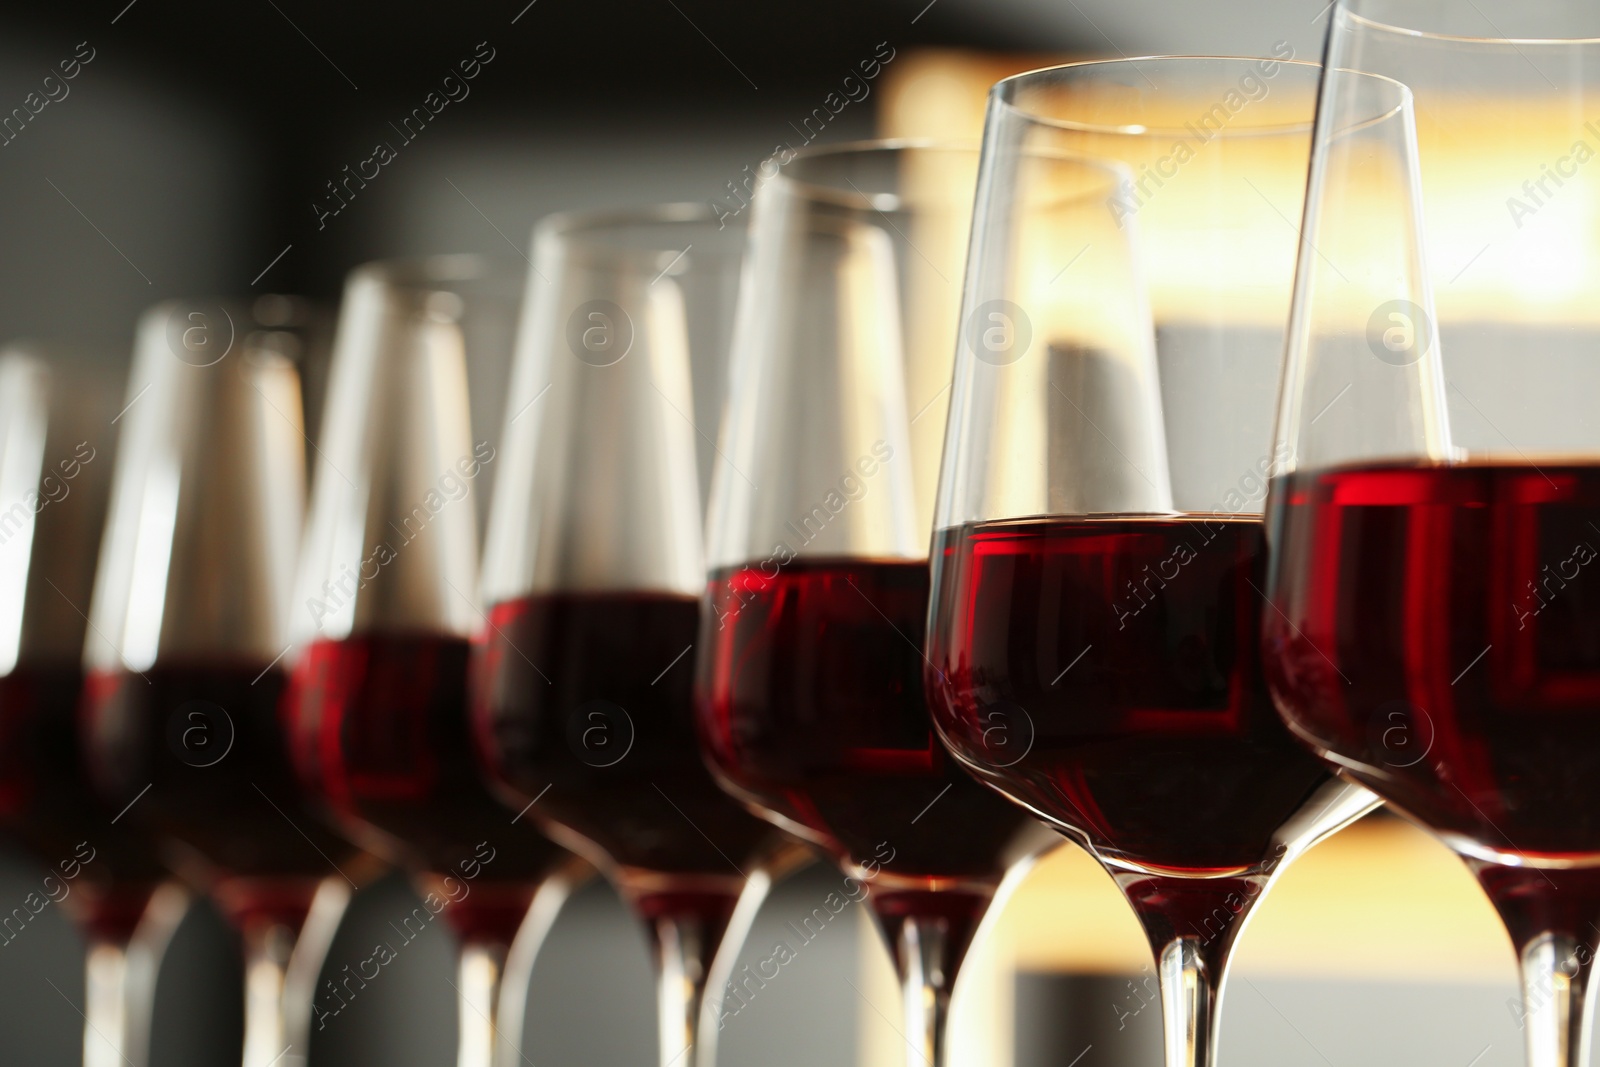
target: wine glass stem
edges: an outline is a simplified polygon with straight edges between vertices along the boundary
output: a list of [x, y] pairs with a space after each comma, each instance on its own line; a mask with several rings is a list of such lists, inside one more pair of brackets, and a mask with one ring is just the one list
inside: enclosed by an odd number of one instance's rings
[[278, 1067], [289, 1062], [304, 1062], [307, 1050], [293, 1048], [287, 1036], [288, 1027], [284, 1011], [285, 976], [294, 945], [294, 932], [284, 925], [262, 923], [249, 926], [244, 935], [246, 977], [245, 1000], [244, 1067]]
[[702, 923], [693, 917], [665, 915], [655, 918], [651, 924], [657, 967], [660, 1062], [662, 1066], [695, 1062], [693, 1050], [698, 1032], [698, 1021], [705, 988], [708, 967], [714, 948]]
[[89, 945], [86, 960], [86, 1002], [83, 1055], [84, 1067], [125, 1067], [128, 1055], [129, 992], [128, 973], [129, 965], [127, 945], [116, 941], [98, 940]]
[[1529, 1067], [1585, 1067], [1589, 1062], [1591, 1025], [1586, 995], [1592, 971], [1593, 953], [1589, 947], [1571, 935], [1545, 933], [1529, 941], [1521, 950], [1520, 961], [1524, 1014], [1521, 1022], [1526, 1034]]
[[953, 974], [949, 973], [950, 949], [946, 924], [930, 918], [911, 916], [900, 925], [896, 956], [902, 987], [905, 1036], [916, 1055], [908, 1061], [914, 1065], [920, 1062], [928, 1067], [946, 1067], [946, 1033]]
[[1163, 946], [1158, 958], [1158, 978], [1162, 1005], [1166, 1067], [1206, 1067], [1213, 1058], [1215, 1021], [1220, 999], [1219, 984], [1197, 938], [1179, 936]]
[[458, 1067], [493, 1067], [498, 1034], [496, 1023], [499, 994], [507, 952], [506, 945], [486, 941], [468, 941], [461, 946], [457, 964], [458, 1020], [459, 1035], [457, 1061]]

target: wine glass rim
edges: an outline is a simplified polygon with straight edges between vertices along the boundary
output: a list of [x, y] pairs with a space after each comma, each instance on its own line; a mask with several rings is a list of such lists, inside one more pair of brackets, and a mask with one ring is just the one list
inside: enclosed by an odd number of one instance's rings
[[[950, 139], [900, 137], [896, 138], [870, 139], [809, 146], [798, 151], [778, 167], [773, 179], [789, 187], [804, 191], [809, 198], [858, 208], [862, 199], [872, 210], [893, 210], [899, 207], [900, 196], [891, 193], [868, 191], [853, 187], [849, 189], [795, 175], [787, 170], [795, 162], [819, 158], [859, 156], [905, 152], [945, 152], [969, 156], [981, 167], [982, 145], [978, 141]], [[1068, 151], [1030, 146], [1020, 150], [1029, 158], [1058, 160], [1082, 165], [1084, 169], [1101, 172], [1114, 182], [1125, 181], [1132, 175], [1114, 162]], [[1093, 196], [1094, 192], [1084, 192], [1081, 197]]]
[[693, 224], [718, 224], [719, 217], [708, 204], [679, 201], [640, 205], [557, 212], [544, 217], [537, 222], [534, 229], [534, 241], [536, 245], [545, 238], [567, 237], [587, 232], [662, 225]]
[[351, 277], [369, 278], [390, 284], [410, 288], [447, 287], [453, 284], [476, 282], [512, 275], [520, 275], [519, 265], [511, 258], [473, 253], [444, 253], [400, 256], [364, 262], [351, 270]]
[[[1025, 121], [1036, 125], [1076, 132], [1135, 137], [1164, 136], [1185, 131], [1183, 127], [1095, 123], [1050, 116], [1025, 108], [1008, 98], [1010, 92], [1022, 84], [1066, 71], [1131, 66], [1141, 63], [1155, 63], [1165, 66], [1181, 63], [1222, 63], [1232, 65], [1250, 65], [1267, 64], [1321, 70], [1321, 63], [1304, 60], [1262, 57], [1197, 54], [1193, 55], [1153, 55], [1079, 61], [1030, 70], [999, 80], [991, 90], [991, 99], [1008, 112]], [[1218, 131], [1216, 135], [1232, 138], [1269, 137], [1312, 133], [1315, 113], [1309, 113], [1303, 121], [1228, 128]], [[1312, 112], [1316, 106], [1313, 93]]]
[[1342, 13], [1351, 20], [1361, 23], [1370, 28], [1400, 36], [1446, 42], [1492, 46], [1501, 45], [1510, 47], [1535, 46], [1600, 45], [1600, 36], [1578, 37], [1536, 37], [1482, 36], [1466, 34], [1454, 34], [1428, 30], [1391, 23], [1355, 12], [1346, 5], [1340, 4]]
[[141, 326], [147, 322], [169, 317], [179, 309], [185, 308], [202, 311], [221, 308], [231, 315], [237, 311], [253, 327], [269, 330], [293, 330], [305, 327], [325, 309], [320, 301], [302, 294], [279, 291], [270, 291], [260, 294], [192, 295], [166, 298], [144, 307], [137, 320]]

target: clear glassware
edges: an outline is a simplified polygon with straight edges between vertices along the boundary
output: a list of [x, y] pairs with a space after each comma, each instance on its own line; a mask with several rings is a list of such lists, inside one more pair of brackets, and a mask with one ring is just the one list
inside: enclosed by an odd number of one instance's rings
[[1600, 8], [1573, 2], [1518, 4], [1495, 0], [1434, 0], [1428, 4], [1339, 0], [1332, 13], [1278, 427], [1282, 463], [1269, 498], [1270, 567], [1264, 645], [1273, 697], [1293, 732], [1344, 777], [1373, 789], [1397, 812], [1431, 830], [1465, 859], [1504, 920], [1520, 962], [1528, 1059], [1536, 1067], [1589, 1063], [1590, 987], [1600, 908], [1600, 735], [1589, 717], [1600, 704], [1600, 596], [1584, 571], [1600, 538], [1600, 418], [1589, 401], [1600, 382], [1590, 354], [1600, 282], [1591, 263], [1600, 174], [1587, 166], [1596, 153]]
[[[485, 488], [498, 457], [491, 432], [503, 400], [525, 267], [468, 255], [371, 263], [351, 273], [341, 309], [291, 625], [297, 650], [287, 713], [296, 766], [350, 840], [414, 872], [418, 890], [458, 935], [459, 1067], [491, 1067], [501, 1018], [498, 1005], [508, 951], [537, 893], [551, 909], [581, 875], [581, 862], [547, 839], [530, 820], [511, 820], [480, 775], [467, 715], [469, 640], [485, 621], [477, 601], [480, 484]], [[520, 1033], [521, 1012], [514, 1006], [507, 1021]], [[526, 983], [505, 987], [525, 996]]]
[[141, 318], [123, 411], [107, 522], [88, 612], [83, 719], [91, 777], [104, 802], [160, 842], [164, 862], [189, 883], [207, 890], [244, 941], [246, 961], [245, 1067], [297, 1061], [305, 1052], [292, 1037], [282, 995], [291, 953], [322, 879], [333, 875], [356, 885], [371, 873], [373, 861], [323, 825], [295, 778], [280, 720], [293, 562], [301, 531], [305, 468], [298, 362], [306, 348], [311, 311], [288, 297], [262, 297], [250, 304], [175, 301], [155, 306]]
[[972, 772], [1086, 848], [1106, 868], [1136, 911], [1158, 966], [1168, 1067], [1195, 1067], [1212, 1062], [1228, 955], [1256, 902], [1295, 856], [1376, 803], [1303, 752], [1274, 713], [1256, 651], [1265, 576], [1261, 508], [1275, 457], [1271, 430], [1309, 152], [1318, 67], [1270, 60], [1173, 57], [1069, 65], [1002, 80], [991, 93], [937, 509], [926, 677], [942, 739]]
[[724, 392], [728, 332], [744, 237], [699, 205], [671, 205], [637, 211], [554, 217], [538, 227], [499, 453], [482, 580], [488, 620], [474, 665], [474, 721], [494, 779], [508, 802], [611, 878], [653, 938], [658, 978], [661, 1064], [694, 1062], [705, 982], [720, 943], [736, 947], [770, 879], [760, 872], [789, 848], [782, 836], [720, 792], [701, 759], [692, 722], [691, 682], [704, 574], [702, 540], [703, 488], [718, 457], [712, 437]]
[[152, 897], [168, 878], [153, 840], [114, 818], [118, 812], [98, 802], [89, 786], [75, 717], [82, 690], [85, 618], [109, 496], [120, 392], [109, 384], [127, 364], [104, 346], [22, 341], [0, 352], [0, 605], [0, 812], [6, 832], [49, 869], [44, 896], [66, 908], [87, 936], [84, 1062], [89, 1067], [126, 1062], [146, 1065], [154, 973], [140, 975], [136, 960], [155, 948], [141, 922]]
[[906, 1037], [915, 1055], [934, 1067], [946, 1064], [948, 1005], [963, 957], [1004, 882], [1019, 878], [1041, 847], [1060, 841], [1022, 810], [984, 788], [947, 756], [934, 735], [922, 683], [922, 632], [928, 604], [928, 544], [978, 162], [977, 147], [877, 141], [808, 151], [782, 163], [756, 194], [749, 260], [736, 316], [731, 384], [713, 490], [708, 546], [710, 577], [700, 641], [697, 713], [703, 748], [724, 787], [770, 820], [829, 852], [869, 904], [885, 936], [902, 982]]

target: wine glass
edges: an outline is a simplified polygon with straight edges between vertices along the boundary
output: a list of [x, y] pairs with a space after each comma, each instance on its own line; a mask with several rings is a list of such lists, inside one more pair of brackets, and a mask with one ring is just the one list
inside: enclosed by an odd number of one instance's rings
[[882, 141], [806, 151], [783, 163], [756, 194], [750, 254], [736, 319], [732, 381], [713, 492], [708, 547], [710, 578], [700, 641], [698, 720], [704, 750], [723, 785], [761, 815], [828, 851], [869, 902], [892, 951], [903, 988], [907, 1041], [924, 1063], [943, 1067], [949, 999], [962, 959], [1009, 871], [1017, 875], [1052, 837], [1025, 812], [985, 789], [948, 757], [934, 736], [922, 685], [922, 633], [928, 605], [928, 542], [978, 160], [977, 148]]
[[[927, 679], [943, 739], [972, 772], [1085, 847], [1108, 870], [1136, 912], [1158, 964], [1168, 1065], [1198, 1067], [1214, 1058], [1221, 990], [1230, 951], [1255, 903], [1293, 857], [1376, 803], [1302, 751], [1273, 711], [1256, 650], [1266, 571], [1260, 508], [1274, 463], [1270, 428], [1306, 172], [1317, 67], [1278, 61], [1175, 57], [1072, 65], [1009, 78], [992, 90], [937, 509]], [[1083, 159], [1116, 176], [1089, 183]]]
[[[489, 1067], [496, 1047], [497, 1001], [508, 949], [537, 891], [560, 899], [579, 874], [571, 855], [544, 837], [528, 819], [511, 819], [480, 777], [467, 718], [469, 639], [483, 621], [477, 602], [477, 497], [498, 456], [489, 434], [475, 435], [471, 396], [502, 400], [523, 271], [473, 255], [369, 263], [348, 278], [334, 351], [312, 499], [290, 623], [298, 651], [286, 710], [297, 768], [349, 839], [416, 872], [417, 889], [458, 935], [459, 1065]], [[341, 1002], [324, 993], [316, 1015], [337, 1013]]]
[[303, 352], [305, 306], [283, 297], [264, 297], [250, 305], [183, 301], [158, 305], [141, 317], [115, 461], [108, 518], [88, 613], [83, 718], [91, 777], [103, 800], [126, 821], [156, 838], [168, 867], [208, 891], [243, 939], [246, 957], [245, 1065], [255, 1067], [304, 1057], [286, 1034], [282, 992], [290, 952], [322, 879], [332, 873], [353, 885], [369, 875], [371, 862], [328, 830], [302, 795], [280, 726], [291, 574], [300, 527], [305, 468], [297, 360]]
[[[84, 1060], [87, 1066], [147, 1062], [154, 974], [138, 972], [136, 940], [149, 942], [150, 929], [141, 922], [151, 898], [169, 877], [149, 839], [96, 800], [88, 785], [75, 716], [84, 680], [81, 663], [87, 607], [107, 505], [120, 399], [109, 382], [119, 360], [102, 348], [56, 341], [14, 343], [0, 353], [0, 559], [0, 813], [8, 833], [49, 869], [41, 899], [65, 907], [88, 936]], [[21, 934], [14, 924], [6, 930], [6, 940]]]
[[669, 205], [645, 210], [553, 217], [538, 226], [498, 460], [482, 578], [488, 620], [474, 664], [474, 722], [492, 776], [510, 804], [609, 875], [652, 937], [658, 975], [661, 1064], [692, 1063], [707, 969], [725, 936], [736, 947], [769, 879], [765, 867], [783, 838], [719, 791], [699, 755], [692, 718], [691, 685], [703, 583], [702, 487], [717, 456], [710, 436], [722, 400], [729, 315], [744, 238], [699, 205]]
[[1528, 1060], [1536, 1067], [1589, 1063], [1589, 989], [1600, 909], [1600, 728], [1588, 718], [1600, 705], [1600, 596], [1586, 570], [1600, 540], [1600, 423], [1589, 400], [1600, 383], [1588, 354], [1600, 281], [1592, 268], [1593, 218], [1600, 201], [1595, 156], [1600, 14], [1591, 4], [1444, 0], [1426, 5], [1341, 1], [1333, 11], [1278, 428], [1278, 448], [1286, 460], [1269, 494], [1270, 567], [1264, 645], [1271, 690], [1290, 729], [1340, 775], [1371, 788], [1399, 813], [1433, 831], [1466, 861], [1504, 920], [1520, 963]]

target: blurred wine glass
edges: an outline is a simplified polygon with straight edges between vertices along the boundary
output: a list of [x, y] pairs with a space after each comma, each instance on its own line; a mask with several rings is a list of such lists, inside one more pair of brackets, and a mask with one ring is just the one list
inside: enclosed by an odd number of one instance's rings
[[498, 451], [487, 433], [475, 432], [501, 412], [481, 404], [475, 424], [472, 397], [503, 401], [524, 269], [465, 255], [363, 265], [348, 278], [335, 344], [307, 531], [291, 615], [296, 665], [286, 710], [298, 769], [349, 839], [414, 872], [418, 890], [460, 938], [458, 973], [460, 1067], [490, 1067], [499, 1026], [520, 1033], [520, 1005], [496, 1012], [506, 954], [537, 891], [552, 910], [581, 872], [581, 863], [541, 834], [531, 819], [511, 819], [480, 775], [467, 719], [468, 640], [483, 623], [477, 600], [478, 518], [474, 504], [493, 473]]
[[140, 925], [152, 896], [168, 878], [153, 841], [93, 795], [81, 749], [77, 712], [83, 686], [82, 660], [88, 603], [106, 514], [115, 448], [121, 379], [128, 361], [108, 346], [44, 342], [12, 344], [0, 353], [0, 721], [0, 812], [7, 832], [50, 870], [43, 887], [51, 902], [64, 906], [89, 938], [83, 1062], [89, 1067], [148, 1063], [154, 975], [150, 959], [142, 970], [134, 941], [162, 943], [161, 934]]
[[983, 787], [942, 749], [924, 700], [922, 637], [930, 593], [927, 553], [978, 158], [977, 147], [880, 142], [812, 150], [784, 162], [756, 195], [750, 254], [736, 320], [733, 373], [711, 510], [709, 587], [700, 641], [698, 724], [708, 757], [723, 784], [760, 814], [830, 852], [879, 921], [902, 980], [907, 1041], [914, 1056], [936, 1067], [947, 1063], [946, 1025], [952, 988], [975, 933], [1007, 878], [1018, 879], [1039, 851], [1059, 841], [1026, 812]]
[[212, 897], [243, 938], [246, 956], [246, 1066], [293, 1061], [305, 1053], [287, 1036], [282, 987], [292, 948], [323, 879], [332, 875], [354, 887], [371, 872], [372, 861], [327, 828], [301, 794], [280, 723], [292, 570], [301, 531], [305, 470], [300, 390], [296, 362], [304, 354], [310, 310], [288, 297], [262, 297], [252, 304], [175, 302], [158, 305], [141, 317], [123, 414], [108, 517], [88, 617], [84, 719], [91, 774], [104, 802], [159, 841], [165, 864]]
[[483, 587], [489, 620], [475, 661], [474, 721], [494, 778], [512, 805], [606, 872], [650, 932], [657, 962], [662, 1065], [693, 1062], [702, 996], [710, 964], [725, 936], [735, 948], [771, 875], [765, 865], [784, 838], [719, 791], [701, 759], [692, 720], [691, 684], [703, 581], [702, 488], [717, 457], [711, 436], [722, 402], [730, 312], [744, 239], [740, 230], [721, 229], [703, 206], [677, 205], [632, 212], [555, 217], [540, 224], [518, 340], [484, 561]]

